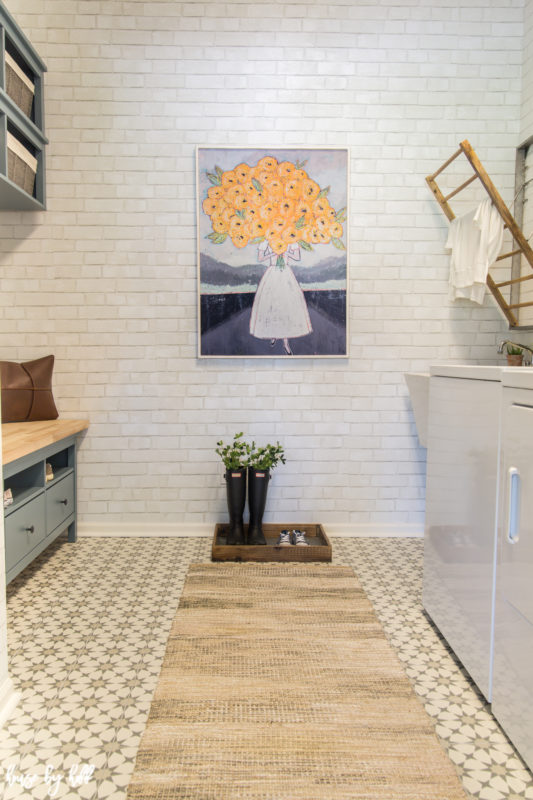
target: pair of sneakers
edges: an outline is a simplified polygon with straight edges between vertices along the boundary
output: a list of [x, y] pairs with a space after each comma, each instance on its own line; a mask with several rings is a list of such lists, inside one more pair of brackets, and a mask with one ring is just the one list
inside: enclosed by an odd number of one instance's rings
[[280, 534], [277, 543], [278, 546], [310, 546], [305, 537], [305, 532], [300, 530], [294, 529], [293, 530], [283, 529]]

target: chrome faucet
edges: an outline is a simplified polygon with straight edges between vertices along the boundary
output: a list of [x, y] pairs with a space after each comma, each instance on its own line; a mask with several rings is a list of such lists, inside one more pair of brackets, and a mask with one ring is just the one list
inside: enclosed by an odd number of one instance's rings
[[524, 362], [525, 365], [531, 365], [533, 356], [533, 350], [530, 346], [510, 341], [511, 340], [502, 340], [499, 345], [497, 351], [500, 355], [503, 353], [503, 349], [506, 344], [523, 349], [529, 354], [525, 357]]

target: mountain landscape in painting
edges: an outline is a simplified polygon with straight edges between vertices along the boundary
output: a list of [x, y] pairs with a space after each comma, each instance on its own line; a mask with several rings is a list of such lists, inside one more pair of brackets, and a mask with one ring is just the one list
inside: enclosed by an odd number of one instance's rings
[[[206, 356], [215, 351], [218, 355], [282, 355], [280, 342], [272, 343], [251, 337], [248, 329], [254, 297], [265, 268], [258, 264], [233, 267], [206, 254], [201, 254], [200, 265], [200, 314], [202, 351]], [[345, 355], [346, 303], [346, 257], [340, 256], [326, 258], [311, 267], [297, 266], [291, 267], [304, 293], [313, 326], [313, 333], [306, 337], [292, 340], [292, 348], [295, 355], [311, 355], [317, 351], [317, 345], [332, 355]]]

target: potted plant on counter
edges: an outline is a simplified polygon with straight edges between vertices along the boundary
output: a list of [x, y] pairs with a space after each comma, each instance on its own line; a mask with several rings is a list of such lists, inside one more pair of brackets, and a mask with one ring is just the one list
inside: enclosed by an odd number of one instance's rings
[[252, 448], [243, 439], [243, 431], [235, 434], [232, 443], [225, 445], [223, 441], [217, 442], [216, 452], [221, 458], [226, 469], [225, 474], [227, 502], [230, 522], [226, 540], [228, 545], [245, 544], [243, 516], [246, 499], [246, 484], [247, 470]]
[[248, 469], [248, 500], [250, 516], [248, 530], [247, 543], [254, 545], [265, 545], [266, 541], [262, 528], [262, 520], [265, 508], [270, 476], [270, 471], [280, 463], [285, 463], [284, 450], [278, 441], [276, 445], [268, 444], [258, 449], [253, 441], [251, 448]]
[[523, 362], [523, 349], [519, 346], [508, 344], [507, 347], [507, 362], [509, 366], [522, 366]]

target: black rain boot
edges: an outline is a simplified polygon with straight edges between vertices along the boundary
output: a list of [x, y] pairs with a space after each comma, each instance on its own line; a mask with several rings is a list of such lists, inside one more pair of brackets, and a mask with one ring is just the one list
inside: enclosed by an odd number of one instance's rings
[[230, 521], [226, 536], [227, 545], [244, 544], [245, 540], [244, 533], [243, 516], [246, 498], [246, 469], [242, 470], [228, 470], [225, 474], [227, 494], [227, 501]]
[[247, 540], [247, 545], [266, 545], [266, 540], [263, 533], [262, 526], [262, 520], [265, 508], [270, 475], [268, 470], [257, 470], [250, 467], [248, 470], [248, 500], [250, 516], [248, 529]]

